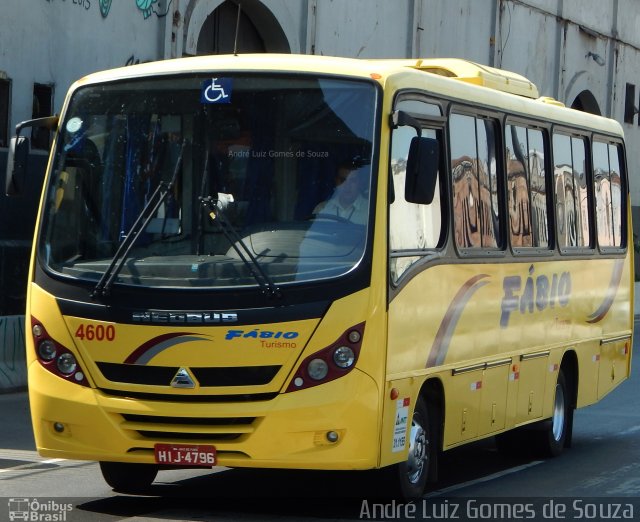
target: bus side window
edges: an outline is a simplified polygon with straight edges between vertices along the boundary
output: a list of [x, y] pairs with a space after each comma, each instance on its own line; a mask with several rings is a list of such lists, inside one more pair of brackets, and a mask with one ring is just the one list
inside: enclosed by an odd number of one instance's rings
[[[390, 188], [390, 209], [389, 214], [390, 268], [393, 282], [396, 282], [409, 267], [430, 251], [440, 246], [443, 225], [441, 199], [440, 200], [441, 174], [438, 173], [433, 201], [429, 204], [410, 203], [405, 197], [405, 187], [408, 155], [412, 139], [418, 135], [417, 130], [410, 126], [401, 126], [393, 130], [391, 145], [390, 174], [392, 181]], [[422, 128], [421, 137], [437, 140], [442, 145], [440, 130]], [[412, 100], [409, 110], [414, 113], [416, 106], [428, 106]], [[439, 157], [443, 157], [442, 149]]]
[[616, 145], [604, 143], [600, 141], [593, 141], [593, 156], [595, 195], [597, 218], [597, 229], [598, 243], [600, 247], [623, 247], [625, 243], [622, 236], [623, 229], [622, 220], [623, 201], [621, 163], [620, 157], [621, 151]]
[[584, 138], [558, 134], [554, 134], [553, 139], [554, 171], [554, 184], [558, 241], [561, 248], [574, 247], [591, 247], [591, 226], [588, 191], [586, 175], [586, 143]]
[[505, 129], [507, 188], [507, 198], [509, 217], [509, 233], [512, 247], [549, 247], [549, 241], [545, 163], [545, 145], [542, 131], [514, 125], [507, 125]]
[[469, 248], [495, 249], [500, 247], [502, 243], [500, 233], [500, 219], [497, 184], [496, 159], [495, 121], [459, 114], [451, 114], [450, 121], [451, 162], [453, 201], [454, 236], [457, 246], [464, 249]]

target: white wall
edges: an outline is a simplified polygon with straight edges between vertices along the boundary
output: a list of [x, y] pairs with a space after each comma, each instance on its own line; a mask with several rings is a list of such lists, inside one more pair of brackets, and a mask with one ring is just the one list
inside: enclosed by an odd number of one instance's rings
[[164, 19], [153, 14], [146, 19], [134, 1], [119, 0], [113, 3], [106, 19], [101, 15], [98, 0], [32, 0], [28, 2], [4, 1], [0, 21], [0, 68], [12, 81], [12, 128], [20, 121], [31, 117], [33, 88], [33, 83], [54, 84], [54, 110], [59, 111], [67, 89], [76, 79], [96, 70], [125, 65], [129, 59], [144, 61], [155, 59], [159, 50], [159, 27], [164, 27]]

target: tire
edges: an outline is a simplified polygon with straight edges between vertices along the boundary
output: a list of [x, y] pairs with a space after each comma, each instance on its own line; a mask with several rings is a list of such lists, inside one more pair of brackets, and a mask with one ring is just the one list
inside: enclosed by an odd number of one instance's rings
[[399, 463], [392, 467], [396, 485], [395, 489], [399, 497], [405, 500], [415, 500], [423, 496], [427, 483], [435, 480], [437, 465], [438, 442], [434, 408], [430, 408], [421, 396], [416, 403], [409, 432], [409, 446], [407, 454], [407, 460]]
[[573, 417], [573, 410], [570, 399], [570, 393], [564, 373], [560, 368], [555, 389], [553, 411], [551, 419], [544, 421], [541, 425], [542, 429], [532, 432], [533, 438], [532, 440], [536, 453], [542, 457], [556, 457], [563, 451], [564, 447], [569, 445], [572, 429]]
[[138, 493], [146, 491], [151, 485], [155, 479], [158, 471], [158, 467], [154, 465], [148, 464], [109, 462], [100, 462], [100, 468], [105, 482], [115, 490], [124, 493]]
[[559, 456], [565, 447], [569, 447], [571, 442], [573, 418], [573, 408], [569, 388], [562, 368], [559, 372], [555, 388], [553, 412], [551, 418], [534, 424], [514, 429], [495, 436], [497, 449], [502, 454], [508, 457], [529, 457], [546, 458]]

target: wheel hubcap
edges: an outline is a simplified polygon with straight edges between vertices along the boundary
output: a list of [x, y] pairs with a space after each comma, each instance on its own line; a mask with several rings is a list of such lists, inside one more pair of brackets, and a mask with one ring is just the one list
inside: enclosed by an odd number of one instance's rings
[[552, 422], [552, 431], [554, 440], [559, 441], [563, 435], [564, 427], [565, 411], [564, 390], [558, 383], [556, 386], [556, 390]]
[[411, 427], [410, 434], [410, 443], [407, 464], [407, 472], [408, 478], [411, 483], [417, 483], [424, 473], [427, 465], [429, 443], [426, 432], [422, 426], [419, 418], [414, 417]]

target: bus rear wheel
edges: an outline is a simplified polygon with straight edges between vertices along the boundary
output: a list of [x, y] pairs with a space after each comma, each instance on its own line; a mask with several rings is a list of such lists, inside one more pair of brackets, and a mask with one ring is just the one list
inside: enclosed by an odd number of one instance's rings
[[570, 443], [573, 419], [573, 409], [570, 390], [564, 373], [561, 368], [556, 382], [552, 415], [550, 419], [525, 426], [497, 435], [495, 439], [499, 452], [511, 457], [518, 457], [524, 455], [545, 458], [558, 456]]
[[154, 465], [148, 464], [109, 462], [100, 462], [100, 468], [105, 482], [115, 490], [124, 493], [137, 493], [142, 492], [148, 489], [155, 479], [158, 471], [158, 467]]
[[570, 394], [562, 368], [559, 372], [556, 384], [552, 417], [543, 424], [543, 429], [532, 432], [533, 440], [532, 440], [536, 453], [543, 457], [554, 457], [559, 455], [567, 444], [567, 437], [569, 437], [572, 429], [573, 415], [573, 411], [570, 400]]

